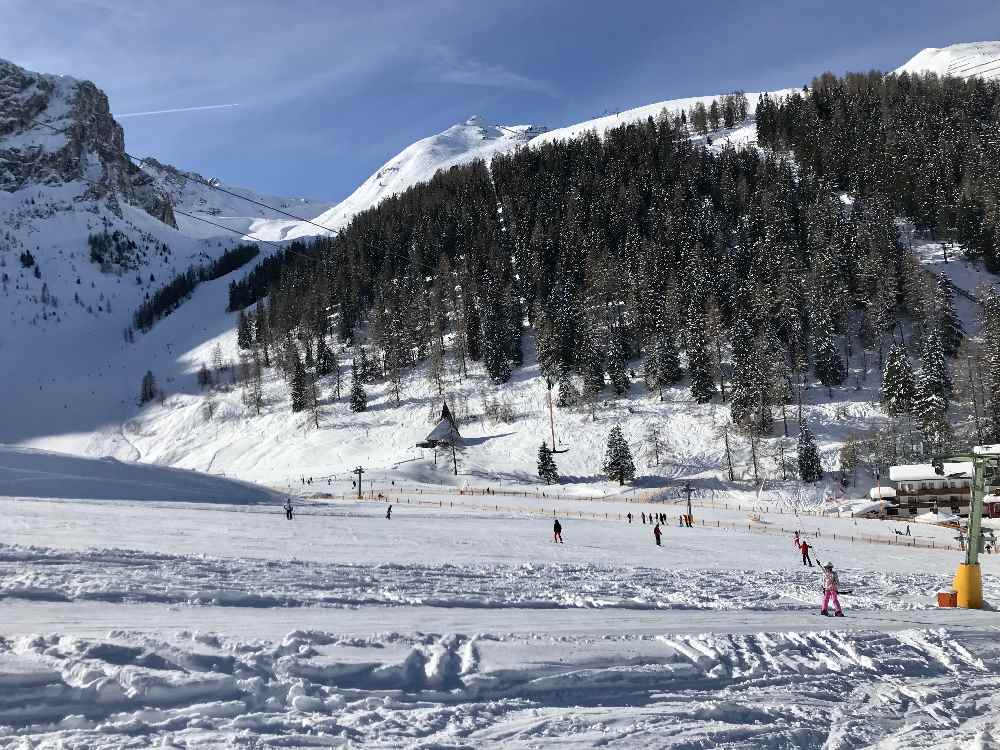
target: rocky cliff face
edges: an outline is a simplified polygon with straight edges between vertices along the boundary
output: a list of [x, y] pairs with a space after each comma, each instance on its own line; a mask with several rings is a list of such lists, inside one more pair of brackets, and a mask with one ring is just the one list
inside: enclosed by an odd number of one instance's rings
[[122, 128], [111, 115], [106, 95], [92, 83], [61, 76], [44, 75], [28, 71], [9, 62], [0, 60], [0, 190], [13, 192], [36, 186], [52, 186], [81, 183], [78, 200], [105, 200], [112, 211], [116, 211], [119, 199], [138, 206], [165, 223], [176, 226], [170, 201], [152, 179], [126, 157]]

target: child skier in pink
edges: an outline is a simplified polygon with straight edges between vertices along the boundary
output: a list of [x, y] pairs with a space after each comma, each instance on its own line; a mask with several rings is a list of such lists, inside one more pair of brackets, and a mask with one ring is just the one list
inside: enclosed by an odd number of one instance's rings
[[835, 616], [842, 617], [844, 616], [838, 597], [839, 580], [832, 563], [829, 562], [823, 565], [823, 600], [821, 614], [825, 616], [829, 616], [828, 606], [831, 600], [836, 609]]

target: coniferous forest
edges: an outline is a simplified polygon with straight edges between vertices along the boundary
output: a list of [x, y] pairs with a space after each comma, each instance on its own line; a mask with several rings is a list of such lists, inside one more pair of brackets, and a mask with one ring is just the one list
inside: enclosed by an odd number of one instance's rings
[[879, 463], [930, 454], [959, 442], [1000, 440], [1000, 294], [983, 294], [981, 340], [971, 342], [955, 309], [955, 287], [923, 270], [901, 228], [907, 226], [994, 270], [1000, 267], [999, 85], [991, 81], [871, 73], [821, 77], [783, 99], [762, 96], [757, 109], [758, 145], [713, 147], [714, 130], [738, 125], [748, 117], [746, 99], [739, 92], [706, 109], [668, 114], [610, 130], [453, 168], [360, 214], [338, 236], [291, 244], [230, 286], [230, 310], [243, 310], [240, 345], [265, 366], [279, 366], [293, 382], [309, 371], [318, 377], [340, 371], [330, 347], [351, 347], [357, 386], [384, 378], [398, 402], [404, 373], [420, 363], [439, 371], [446, 357], [460, 375], [479, 361], [494, 383], [502, 384], [524, 363], [523, 335], [532, 332], [540, 369], [563, 406], [625, 394], [638, 377], [654, 392], [681, 383], [697, 403], [727, 403], [735, 427], [751, 437], [798, 434], [796, 404], [847, 388], [879, 388], [887, 420], [861, 445], [847, 446], [852, 455], [877, 453]]

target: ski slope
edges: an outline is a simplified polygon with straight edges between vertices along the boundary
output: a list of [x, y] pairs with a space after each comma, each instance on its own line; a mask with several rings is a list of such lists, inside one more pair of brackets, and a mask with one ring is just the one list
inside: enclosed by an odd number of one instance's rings
[[[385, 520], [385, 502], [299, 501], [297, 517], [288, 523], [277, 504], [238, 505], [167, 502], [0, 499], [0, 597], [5, 615], [0, 647], [0, 746], [170, 747], [313, 746], [526, 748], [559, 744], [569, 747], [988, 747], [999, 739], [994, 718], [1000, 681], [995, 613], [935, 609], [934, 592], [950, 580], [959, 552], [851, 542], [849, 534], [878, 529], [875, 521], [764, 515], [766, 525], [799, 524], [822, 560], [834, 559], [843, 582], [846, 619], [825, 619], [817, 613], [819, 569], [802, 566], [789, 533], [712, 528], [738, 512], [696, 506], [696, 528], [664, 527], [664, 547], [654, 546], [650, 526], [617, 518], [616, 510], [677, 512], [677, 506], [603, 501], [610, 518], [575, 518], [596, 508], [592, 501], [539, 499], [547, 508], [495, 512], [478, 497], [395, 491], [393, 520]], [[996, 558], [984, 558], [987, 598], [997, 599]], [[565, 545], [551, 543], [552, 504], [563, 522]], [[526, 498], [499, 493], [487, 499], [503, 508], [523, 504]], [[948, 542], [945, 529], [921, 527], [917, 538]]]
[[942, 48], [928, 48], [921, 51], [903, 65], [895, 69], [894, 73], [919, 73], [932, 72], [942, 76], [975, 77], [993, 80], [1000, 77], [1000, 41], [984, 41], [980, 42], [957, 44]]

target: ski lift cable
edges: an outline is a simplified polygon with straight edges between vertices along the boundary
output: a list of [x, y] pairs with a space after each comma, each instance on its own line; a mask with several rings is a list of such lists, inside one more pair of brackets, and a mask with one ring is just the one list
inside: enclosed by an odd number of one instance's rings
[[300, 255], [308, 259], [308, 257], [279, 244], [268, 240], [248, 237], [246, 233], [183, 211], [173, 207], [174, 212], [189, 218], [204, 222], [218, 228], [231, 232], [249, 240], [255, 242], [267, 244], [290, 253]]
[[[315, 260], [315, 259], [272, 241], [256, 238], [249, 237], [246, 233], [183, 211], [173, 206], [172, 209], [175, 213], [209, 224], [213, 226], [238, 235], [248, 241], [267, 244], [294, 255], [298, 255], [309, 260]], [[103, 187], [102, 183], [82, 177], [76, 178], [82, 182], [97, 187]], [[64, 130], [57, 130], [53, 128], [54, 132], [62, 133], [67, 132]], [[52, 127], [46, 123], [38, 122], [37, 124], [45, 125], [47, 127]]]
[[[274, 211], [280, 213], [293, 219], [307, 223], [329, 232], [334, 236], [340, 235], [339, 230], [335, 230], [312, 221], [295, 215], [283, 210], [224, 189], [205, 180], [197, 179], [179, 170], [177, 172], [183, 179], [193, 181], [212, 189]], [[248, 241], [262, 242], [283, 249], [287, 252], [314, 261], [318, 259], [291, 250], [286, 247], [273, 242], [248, 236], [247, 234], [193, 215], [174, 208], [175, 212], [212, 225], [240, 235]], [[69, 127], [61, 129], [57, 128], [50, 123], [39, 120], [31, 120], [28, 124], [36, 124], [48, 128], [59, 135], [68, 132]], [[384, 249], [360, 238], [356, 241], [365, 246], [389, 256], [390, 254]], [[408, 261], [433, 274], [436, 270], [421, 262], [408, 257]], [[141, 166], [146, 160], [137, 158], [123, 151], [126, 157]], [[80, 177], [80, 180], [95, 185], [100, 184]], [[160, 166], [159, 169], [166, 171], [165, 167]]]
[[[336, 234], [336, 230], [300, 216], [291, 213], [284, 210], [225, 189], [211, 182], [177, 170], [176, 174], [180, 175], [182, 179], [200, 184], [211, 189], [253, 204], [257, 206], [271, 210], [290, 218], [315, 226], [328, 232]], [[66, 133], [69, 127], [61, 130], [48, 123], [38, 120], [32, 120], [31, 123], [41, 125], [61, 134]], [[122, 151], [125, 156], [140, 167], [147, 163], [147, 159], [141, 159], [126, 152]], [[170, 173], [165, 166], [157, 164], [149, 164], [162, 172]]]

